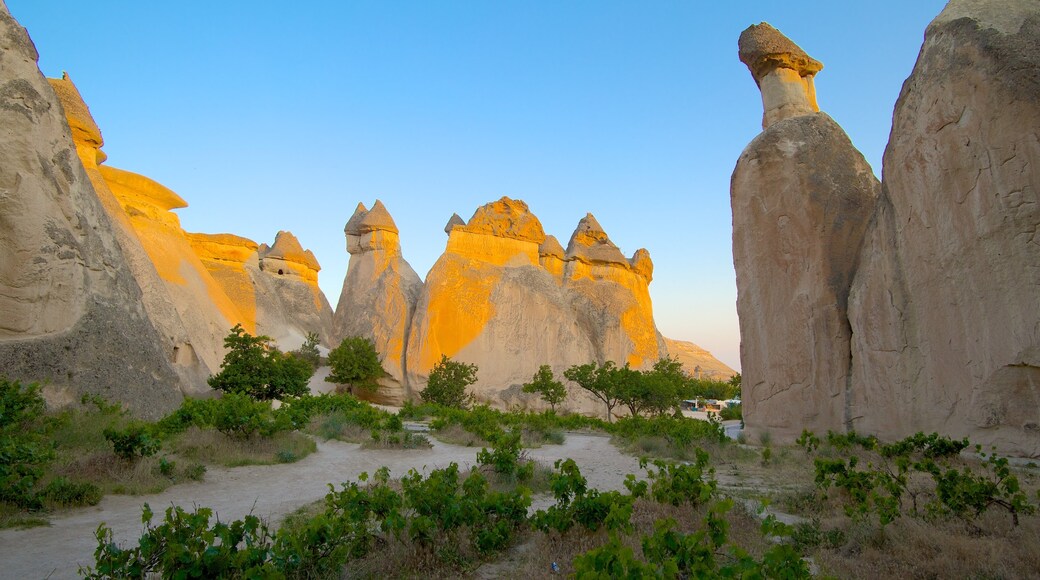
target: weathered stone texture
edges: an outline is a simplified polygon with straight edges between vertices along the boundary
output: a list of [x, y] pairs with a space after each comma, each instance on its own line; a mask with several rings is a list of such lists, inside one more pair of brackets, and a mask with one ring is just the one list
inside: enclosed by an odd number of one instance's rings
[[710, 352], [691, 342], [664, 338], [668, 356], [678, 360], [689, 375], [695, 378], [723, 381], [727, 381], [738, 373], [710, 353]]
[[334, 334], [336, 344], [346, 337], [361, 336], [372, 340], [382, 358], [383, 368], [391, 375], [381, 386], [376, 396], [377, 403], [400, 404], [407, 398], [405, 360], [406, 342], [413, 312], [423, 286], [421, 279], [402, 256], [397, 227], [384, 205], [377, 200], [370, 211], [361, 203], [345, 227], [346, 247], [351, 256], [334, 318]]
[[953, 0], [930, 25], [914, 71], [904, 85], [896, 107], [890, 140], [885, 155], [883, 197], [851, 296], [854, 364], [853, 426], [859, 430], [883, 433], [896, 437], [922, 430], [961, 436], [1017, 454], [1040, 456], [1040, 202], [1040, 23], [1040, 4], [1026, 0], [1006, 2]]
[[813, 113], [779, 121], [766, 128], [742, 153], [732, 177], [733, 247], [738, 293], [737, 307], [741, 329], [741, 361], [745, 421], [751, 434], [766, 431], [782, 439], [795, 437], [809, 424], [820, 430], [843, 430], [850, 419], [846, 416], [850, 365], [850, 332], [847, 313], [847, 297], [869, 217], [880, 185], [862, 155], [855, 149], [842, 129], [826, 113]]
[[[173, 408], [182, 400], [177, 377], [170, 364], [172, 353], [161, 348], [163, 341], [140, 303], [141, 290], [132, 275], [106, 215], [77, 156], [72, 133], [55, 92], [37, 68], [37, 51], [23, 28], [14, 21], [4, 5], [0, 4], [0, 231], [0, 367], [8, 379], [45, 382], [44, 394], [53, 405], [79, 400], [81, 394], [90, 393], [125, 402], [135, 413], [155, 417]], [[74, 126], [78, 135], [89, 135], [100, 144], [100, 132], [84, 123]]]

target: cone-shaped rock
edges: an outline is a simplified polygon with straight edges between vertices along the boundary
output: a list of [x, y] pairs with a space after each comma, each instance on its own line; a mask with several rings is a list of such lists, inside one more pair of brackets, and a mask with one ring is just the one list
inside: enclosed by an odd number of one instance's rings
[[361, 336], [372, 340], [390, 378], [383, 381], [375, 397], [378, 402], [399, 404], [405, 400], [407, 394], [405, 386], [405, 344], [414, 308], [423, 286], [422, 281], [402, 255], [397, 227], [384, 205], [377, 200], [370, 211], [361, 203], [345, 227], [346, 243], [350, 258], [339, 301], [334, 316], [335, 344], [350, 336]]
[[268, 249], [261, 245], [258, 251], [258, 271], [251, 272], [257, 291], [257, 332], [272, 337], [279, 346], [285, 350], [298, 348], [305, 340], [309, 333], [317, 334], [321, 342], [327, 345], [331, 343], [333, 334], [333, 312], [325, 296], [318, 286], [318, 274], [321, 268], [312, 252], [303, 248], [299, 241], [291, 232], [279, 231], [273, 245]]

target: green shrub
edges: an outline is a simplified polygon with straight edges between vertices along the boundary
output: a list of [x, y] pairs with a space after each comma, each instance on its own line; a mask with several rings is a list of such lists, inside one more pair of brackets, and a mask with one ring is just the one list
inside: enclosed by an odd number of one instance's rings
[[241, 439], [246, 439], [258, 434], [262, 436], [270, 436], [277, 432], [290, 429], [291, 425], [287, 416], [283, 415], [275, 415], [269, 402], [256, 400], [246, 395], [226, 394], [219, 401], [215, 408], [213, 418], [213, 426], [219, 431], [229, 436]]
[[220, 372], [208, 379], [209, 386], [226, 393], [247, 395], [260, 400], [278, 399], [289, 396], [300, 396], [308, 393], [308, 381], [315, 370], [305, 361], [282, 353], [270, 344], [270, 338], [265, 336], [251, 336], [238, 324], [233, 328], [223, 342], [228, 351], [224, 358]]
[[116, 455], [125, 460], [132, 461], [142, 457], [152, 456], [160, 450], [161, 444], [153, 429], [150, 425], [137, 421], [132, 421], [121, 429], [113, 428], [108, 428], [103, 431], [104, 438], [110, 442]]
[[97, 485], [87, 482], [74, 482], [61, 477], [52, 480], [43, 490], [42, 494], [50, 503], [62, 507], [96, 506], [102, 498], [102, 491]]
[[354, 388], [366, 391], [374, 391], [378, 387], [377, 380], [387, 375], [382, 366], [373, 342], [369, 339], [358, 336], [344, 338], [340, 344], [329, 353], [328, 361], [331, 368], [331, 373], [325, 380], [332, 383], [350, 385]]
[[468, 408], [473, 398], [466, 393], [466, 388], [477, 381], [477, 375], [478, 367], [474, 364], [470, 364], [454, 361], [443, 355], [441, 361], [436, 364], [430, 372], [425, 389], [419, 394], [424, 402], [462, 409]]
[[36, 487], [54, 456], [53, 446], [48, 444], [39, 433], [45, 405], [37, 384], [22, 385], [18, 382], [0, 378], [0, 501], [8, 502], [23, 508], [35, 509], [41, 506]]

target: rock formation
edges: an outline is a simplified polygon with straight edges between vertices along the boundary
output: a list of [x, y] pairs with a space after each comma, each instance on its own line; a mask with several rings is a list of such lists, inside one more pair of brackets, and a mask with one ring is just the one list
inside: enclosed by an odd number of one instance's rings
[[[442, 355], [479, 365], [479, 379], [474, 389], [478, 399], [502, 406], [540, 404], [520, 393], [520, 385], [529, 381], [540, 365], [549, 364], [558, 375], [571, 365], [610, 360], [642, 366], [652, 364], [664, 352], [652, 319], [648, 289], [652, 267], [644, 250], [637, 254], [637, 267], [623, 256], [591, 215], [581, 221], [566, 254], [556, 239], [545, 234], [539, 221], [522, 201], [503, 198], [479, 208], [467, 223], [453, 217], [446, 229], [449, 235], [446, 251], [431, 269], [417, 304], [407, 344], [408, 383], [413, 390], [420, 391], [430, 370]], [[567, 405], [582, 412], [601, 412], [599, 407], [582, 393], [573, 393]]]
[[384, 403], [401, 404], [407, 396], [405, 373], [406, 342], [415, 305], [424, 284], [402, 255], [397, 226], [381, 201], [377, 200], [370, 211], [361, 203], [345, 226], [346, 245], [350, 258], [334, 320], [334, 344], [349, 336], [362, 336], [372, 340], [381, 356], [383, 366], [390, 376], [379, 388], [377, 400]]
[[[894, 439], [920, 431], [935, 431], [996, 447], [1005, 453], [1040, 457], [1040, 244], [1036, 235], [1040, 217], [1040, 148], [1035, 129], [1040, 123], [1040, 4], [1023, 0], [998, 3], [953, 0], [929, 26], [918, 61], [897, 102], [880, 190], [843, 133], [823, 114], [805, 112], [811, 99], [798, 97], [796, 90], [765, 92], [771, 63], [793, 69], [775, 78], [806, 78], [815, 66], [783, 40], [761, 38], [772, 30], [754, 27], [741, 36], [741, 56], [763, 88], [767, 128], [744, 150], [733, 176], [734, 258], [738, 276], [738, 310], [741, 321], [745, 421], [752, 432], [767, 430], [786, 439], [802, 430], [852, 429]], [[786, 47], [791, 56], [761, 58], [777, 50], [760, 46]], [[781, 93], [801, 104], [775, 106]]]
[[669, 356], [678, 360], [689, 375], [695, 378], [722, 381], [727, 381], [738, 373], [713, 356], [710, 352], [691, 342], [664, 338], [665, 344]]
[[762, 87], [766, 111], [764, 129], [742, 152], [732, 176], [733, 250], [738, 292], [737, 306], [741, 330], [741, 357], [744, 417], [751, 435], [765, 430], [782, 439], [794, 438], [808, 425], [820, 431], [845, 429], [850, 423], [850, 330], [847, 308], [848, 293], [879, 185], [864, 157], [853, 146], [844, 131], [825, 113], [816, 112], [811, 92], [811, 72], [821, 67], [772, 27], [765, 24], [749, 28], [740, 36], [740, 56]]
[[327, 299], [318, 286], [318, 274], [320, 267], [311, 250], [304, 250], [296, 237], [291, 232], [279, 231], [272, 247], [261, 244], [258, 249], [258, 269], [251, 272], [257, 291], [257, 332], [271, 337], [284, 350], [295, 349], [302, 345], [309, 333], [316, 333], [323, 344], [330, 345], [333, 333], [333, 311]]
[[881, 198], [850, 298], [850, 312], [853, 334], [853, 428], [898, 437], [922, 430], [967, 437], [1009, 453], [1040, 456], [1040, 178], [1040, 42], [1040, 4], [1025, 0], [999, 3], [952, 0], [928, 28], [918, 60], [897, 101], [890, 140], [884, 156], [884, 181]]
[[44, 382], [44, 394], [53, 405], [78, 400], [81, 393], [92, 393], [123, 402], [139, 414], [155, 417], [179, 404], [181, 394], [171, 360], [177, 358], [140, 304], [142, 292], [112, 231], [113, 226], [76, 154], [96, 151], [101, 144], [100, 132], [87, 115], [76, 115], [68, 122], [56, 94], [37, 67], [37, 51], [26, 33], [0, 2], [0, 160], [0, 334], [0, 367], [7, 379]]

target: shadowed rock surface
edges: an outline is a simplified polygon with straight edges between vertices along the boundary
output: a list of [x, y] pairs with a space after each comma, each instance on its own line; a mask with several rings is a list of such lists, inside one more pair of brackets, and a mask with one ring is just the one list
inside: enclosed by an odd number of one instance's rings
[[77, 155], [72, 133], [100, 147], [101, 134], [86, 114], [71, 130], [56, 94], [37, 67], [37, 52], [27, 34], [0, 2], [0, 171], [0, 315], [0, 367], [8, 378], [45, 382], [44, 394], [53, 405], [78, 400], [81, 394], [90, 393], [125, 402], [134, 412], [155, 418], [177, 406], [181, 399], [179, 380], [171, 365], [172, 351], [161, 348], [164, 343], [146, 310], [140, 306], [141, 289], [132, 274], [108, 218]]

